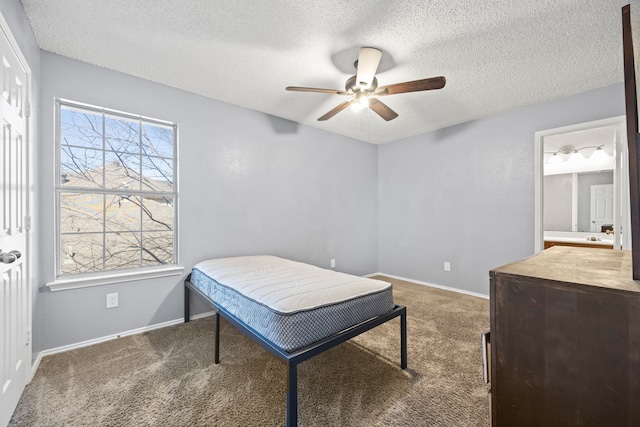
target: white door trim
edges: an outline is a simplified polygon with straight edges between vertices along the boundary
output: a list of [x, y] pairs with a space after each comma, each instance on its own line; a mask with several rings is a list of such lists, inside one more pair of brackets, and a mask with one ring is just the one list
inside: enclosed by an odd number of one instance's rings
[[16, 40], [10, 30], [9, 26], [1, 12], [0, 13], [0, 28], [4, 33], [25, 71], [29, 76], [27, 91], [28, 89], [29, 100], [31, 93], [31, 69], [26, 59], [22, 53]]

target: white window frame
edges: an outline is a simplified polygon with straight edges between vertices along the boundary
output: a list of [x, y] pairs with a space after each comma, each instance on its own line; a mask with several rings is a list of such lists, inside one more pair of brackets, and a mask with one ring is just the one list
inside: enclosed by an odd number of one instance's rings
[[[55, 280], [46, 284], [50, 290], [55, 291], [131, 281], [144, 279], [164, 277], [182, 274], [184, 268], [178, 265], [179, 259], [178, 246], [178, 156], [178, 126], [174, 123], [129, 113], [58, 98], [55, 102], [55, 176], [54, 180], [55, 202]], [[173, 128], [173, 183], [172, 192], [158, 192], [132, 191], [136, 195], [152, 194], [169, 195], [174, 199], [173, 213], [173, 263], [155, 266], [108, 270], [104, 270], [99, 272], [62, 274], [62, 260], [61, 239], [62, 235], [61, 222], [61, 193], [68, 192], [71, 188], [62, 186], [61, 177], [61, 149], [60, 110], [63, 106], [86, 111], [90, 113], [105, 115], [118, 117], [128, 120], [136, 120], [153, 125], [159, 125]], [[90, 188], [92, 193], [109, 195], [119, 191], [103, 188]], [[102, 150], [105, 150], [104, 144]]]

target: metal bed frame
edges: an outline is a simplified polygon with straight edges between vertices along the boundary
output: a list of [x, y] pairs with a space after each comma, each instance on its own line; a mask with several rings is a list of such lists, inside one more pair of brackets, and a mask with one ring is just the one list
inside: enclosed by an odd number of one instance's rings
[[406, 311], [406, 307], [397, 305], [390, 311], [384, 314], [353, 326], [310, 345], [292, 352], [287, 352], [262, 336], [251, 327], [220, 306], [190, 282], [191, 274], [184, 280], [184, 322], [190, 322], [190, 295], [192, 291], [204, 298], [215, 310], [216, 323], [215, 330], [215, 348], [214, 363], [219, 364], [220, 315], [247, 336], [255, 341], [271, 354], [285, 361], [287, 365], [288, 379], [286, 418], [285, 427], [297, 427], [297, 419], [298, 400], [297, 391], [297, 365], [356, 336], [399, 316], [400, 320], [401, 369], [407, 369], [407, 363]]

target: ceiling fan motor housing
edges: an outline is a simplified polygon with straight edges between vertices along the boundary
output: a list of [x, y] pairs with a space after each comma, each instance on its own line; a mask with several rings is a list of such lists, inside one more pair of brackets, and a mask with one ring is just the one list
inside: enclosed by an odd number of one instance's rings
[[[360, 90], [360, 86], [357, 81], [357, 76], [353, 75], [346, 81], [345, 86], [345, 90], [350, 93], [355, 93]], [[374, 91], [378, 86], [378, 82], [375, 76], [372, 81], [370, 86], [365, 90], [369, 91]]]

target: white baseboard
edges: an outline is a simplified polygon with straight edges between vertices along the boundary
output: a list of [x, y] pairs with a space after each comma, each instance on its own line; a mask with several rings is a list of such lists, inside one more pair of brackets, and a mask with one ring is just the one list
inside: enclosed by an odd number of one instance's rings
[[[58, 347], [41, 351], [32, 365], [30, 382], [36, 372], [43, 357], [80, 348], [96, 344], [131, 335], [143, 333], [149, 331], [174, 325], [184, 323], [184, 318], [180, 318], [165, 322], [134, 329], [115, 334], [76, 343]], [[191, 316], [191, 320], [195, 320], [214, 315], [215, 311], [211, 311]]]
[[28, 380], [28, 383], [30, 383], [34, 376], [38, 368], [43, 356], [42, 351], [38, 353], [38, 354], [35, 361], [32, 364], [30, 376]]
[[365, 277], [370, 277], [379, 275], [384, 276], [395, 279], [432, 287], [445, 290], [459, 293], [482, 298], [489, 299], [489, 296], [484, 294], [478, 293], [457, 288], [450, 287], [417, 280], [389, 274], [379, 272], [366, 275]]
[[206, 317], [213, 316], [215, 313], [215, 311], [210, 311], [208, 312], [203, 313], [196, 315], [192, 315], [190, 318], [190, 320], [195, 320]]

